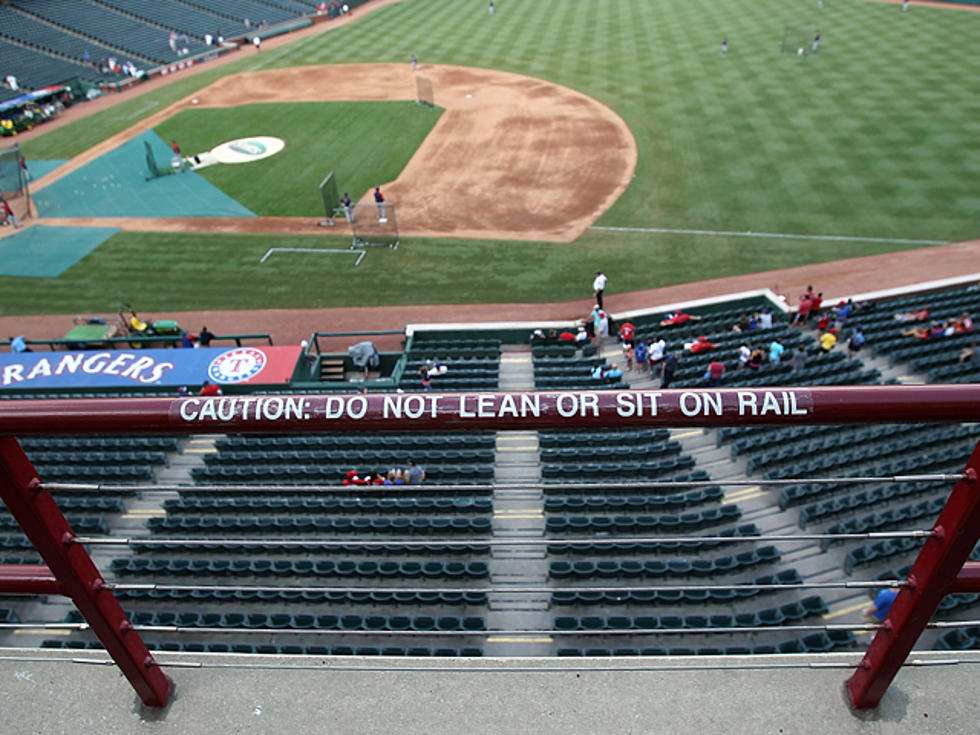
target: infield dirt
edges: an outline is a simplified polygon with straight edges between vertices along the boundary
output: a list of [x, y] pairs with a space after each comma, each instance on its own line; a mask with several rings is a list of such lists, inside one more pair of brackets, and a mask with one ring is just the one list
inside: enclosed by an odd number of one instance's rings
[[[446, 111], [394, 182], [379, 182], [388, 200], [397, 206], [401, 235], [421, 237], [456, 237], [570, 242], [583, 233], [625, 191], [637, 163], [637, 145], [627, 126], [610, 108], [579, 92], [538, 79], [500, 71], [426, 64], [417, 72], [433, 79], [436, 103]], [[184, 109], [263, 103], [363, 100], [415, 100], [416, 86], [408, 64], [350, 64], [331, 67], [299, 67], [248, 72], [226, 76], [85, 152], [35, 184], [36, 191]], [[315, 218], [278, 218], [233, 220], [202, 218], [112, 220], [121, 229], [195, 232], [314, 232]], [[90, 226], [101, 219], [58, 219], [60, 225]], [[370, 192], [362, 192], [363, 201], [370, 201]]]

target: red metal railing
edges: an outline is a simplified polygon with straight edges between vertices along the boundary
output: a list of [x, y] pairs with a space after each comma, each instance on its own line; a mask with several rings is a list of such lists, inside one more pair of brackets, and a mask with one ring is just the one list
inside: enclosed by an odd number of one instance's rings
[[[669, 426], [786, 425], [952, 422], [970, 422], [980, 420], [980, 385], [935, 385], [644, 391], [586, 391], [494, 393], [256, 396], [119, 399], [13, 400], [0, 402], [0, 494], [48, 566], [0, 567], [0, 592], [68, 594], [147, 705], [164, 706], [171, 688], [82, 547], [73, 542], [74, 535], [49, 494], [45, 492], [14, 436], [84, 433], [121, 434], [140, 433], [388, 431], [544, 429]], [[980, 564], [963, 564], [980, 538], [980, 449], [978, 445], [893, 606], [848, 687], [853, 707], [875, 707], [944, 596], [953, 592], [980, 592]]]

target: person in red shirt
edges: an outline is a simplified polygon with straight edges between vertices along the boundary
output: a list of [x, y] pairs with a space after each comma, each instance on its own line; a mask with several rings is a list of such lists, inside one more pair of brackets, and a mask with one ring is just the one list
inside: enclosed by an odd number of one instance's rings
[[805, 293], [801, 298], [797, 313], [792, 323], [795, 326], [799, 326], [802, 328], [808, 320], [812, 307], [812, 299]]
[[664, 319], [660, 323], [661, 326], [668, 326], [685, 323], [687, 321], [691, 320], [698, 321], [702, 317], [693, 315], [687, 314], [681, 310], [677, 310], [676, 312], [666, 314]]
[[712, 387], [719, 386], [726, 369], [724, 363], [717, 361], [712, 361], [709, 365], [705, 376], [708, 385]]
[[628, 345], [633, 346], [635, 335], [635, 328], [631, 322], [627, 321], [619, 326], [619, 335], [624, 345], [628, 344]]
[[689, 348], [692, 353], [696, 354], [716, 348], [716, 345], [708, 341], [706, 336], [700, 336], [695, 342], [691, 344]]
[[211, 396], [222, 395], [222, 392], [219, 386], [210, 382], [205, 380], [199, 393], [202, 396]]

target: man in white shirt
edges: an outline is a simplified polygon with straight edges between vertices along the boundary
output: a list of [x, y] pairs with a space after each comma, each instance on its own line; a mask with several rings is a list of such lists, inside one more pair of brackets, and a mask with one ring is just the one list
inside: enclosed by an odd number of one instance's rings
[[603, 298], [603, 293], [608, 278], [600, 271], [596, 271], [593, 283], [593, 287], [596, 303], [600, 309], [604, 309]]
[[764, 307], [761, 311], [759, 317], [759, 327], [763, 329], [771, 329], [773, 324], [771, 311], [768, 307]]

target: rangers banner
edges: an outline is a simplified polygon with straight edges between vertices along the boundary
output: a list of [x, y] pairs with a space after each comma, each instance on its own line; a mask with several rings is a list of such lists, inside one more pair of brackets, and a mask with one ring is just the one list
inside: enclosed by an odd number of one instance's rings
[[13, 353], [0, 355], [0, 389], [25, 389], [155, 386], [201, 385], [205, 380], [220, 385], [244, 384], [282, 384], [290, 381], [301, 350], [299, 346], [265, 346], [257, 347], [78, 351], [41, 353]]

